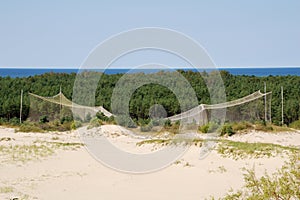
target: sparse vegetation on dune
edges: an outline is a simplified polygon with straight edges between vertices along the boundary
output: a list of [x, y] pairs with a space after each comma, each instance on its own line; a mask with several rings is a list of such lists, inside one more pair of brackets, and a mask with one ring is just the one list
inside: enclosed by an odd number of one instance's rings
[[57, 142], [35, 141], [33, 143], [29, 144], [21, 144], [1, 145], [0, 148], [0, 156], [1, 162], [20, 162], [25, 163], [29, 161], [36, 160], [53, 155], [57, 150], [75, 150], [79, 148], [84, 145], [81, 143], [61, 142], [55, 141]]
[[254, 158], [271, 157], [279, 155], [285, 153], [289, 153], [300, 152], [300, 149], [295, 147], [291, 147], [283, 146], [275, 144], [267, 143], [253, 143], [241, 142], [226, 140], [220, 140], [219, 144], [216, 151], [224, 157], [229, 157], [235, 159]]
[[194, 145], [200, 147], [201, 147], [202, 143], [205, 140], [199, 139], [187, 139], [187, 140], [179, 138], [178, 139], [174, 138], [176, 139], [152, 139], [146, 140], [139, 142], [135, 145], [140, 146], [147, 144], [156, 144], [164, 146], [165, 145], [177, 145], [181, 144], [186, 145]]
[[137, 144], [135, 145], [140, 146], [148, 144], [154, 144], [165, 145], [170, 144], [171, 139], [152, 139], [150, 140], [145, 140], [137, 143]]
[[14, 188], [10, 186], [3, 186], [5, 187], [0, 187], [0, 193], [12, 193], [14, 190]]
[[246, 133], [250, 131], [272, 132], [274, 133], [277, 132], [288, 132], [293, 131], [289, 128], [284, 126], [278, 126], [270, 123], [266, 123], [263, 121], [259, 121], [251, 123], [251, 122], [246, 121], [243, 121], [239, 122], [227, 122], [225, 123], [221, 126], [215, 123], [209, 123], [202, 126], [200, 126], [198, 130], [202, 133], [209, 133], [216, 132], [220, 133], [221, 136], [226, 135], [231, 136], [237, 133]]
[[[282, 200], [293, 200], [300, 199], [300, 152], [291, 155], [289, 161], [284, 164], [281, 168], [271, 175], [266, 173], [261, 177], [257, 177], [255, 172], [255, 168], [249, 169], [245, 169], [246, 173], [244, 174], [244, 178], [245, 184], [243, 188], [239, 190], [235, 191], [232, 190], [228, 192], [228, 194], [218, 200], [246, 200], [244, 199], [253, 200], [263, 200], [267, 199]], [[213, 200], [216, 199], [212, 197], [209, 199]]]

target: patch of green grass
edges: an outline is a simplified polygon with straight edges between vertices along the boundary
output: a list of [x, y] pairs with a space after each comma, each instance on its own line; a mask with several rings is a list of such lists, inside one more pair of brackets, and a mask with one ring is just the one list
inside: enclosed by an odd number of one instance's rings
[[254, 143], [240, 142], [225, 140], [221, 140], [220, 143], [217, 148], [218, 153], [219, 153], [224, 157], [230, 157], [234, 159], [253, 158], [270, 157], [275, 156], [284, 152], [300, 152], [300, 149], [299, 149], [295, 147], [288, 147], [275, 144], [265, 143]]

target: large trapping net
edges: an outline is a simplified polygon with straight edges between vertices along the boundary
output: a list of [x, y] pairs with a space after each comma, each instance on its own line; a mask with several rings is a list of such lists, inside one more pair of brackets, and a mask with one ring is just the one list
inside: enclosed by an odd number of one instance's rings
[[[167, 118], [174, 122], [179, 121], [183, 121], [186, 123], [193, 123], [199, 125], [203, 125], [212, 122], [220, 123], [228, 121], [230, 122], [243, 121], [255, 121], [262, 120], [271, 121], [271, 92], [267, 93], [262, 93], [258, 91], [247, 96], [234, 100], [222, 103], [210, 105], [202, 104], [194, 108], [173, 116]], [[90, 116], [95, 116], [96, 113], [100, 111], [107, 117], [111, 117], [113, 114], [108, 111], [101, 106], [97, 107], [90, 107], [77, 104], [66, 98], [62, 92], [52, 97], [44, 97], [30, 93], [30, 112], [29, 119], [32, 121], [37, 121], [41, 119], [41, 117], [47, 117], [48, 120], [60, 119], [64, 117], [76, 118], [83, 121], [89, 120]]]
[[30, 101], [30, 105], [29, 120], [32, 121], [38, 121], [42, 118], [46, 118], [50, 121], [57, 119], [59, 120], [63, 118], [74, 118], [81, 121], [87, 121], [99, 111], [103, 113], [106, 116], [111, 118], [112, 114], [101, 106], [97, 107], [92, 107], [80, 105], [73, 102], [64, 96], [65, 95], [61, 92], [55, 96], [49, 97], [43, 97], [29, 92]]
[[203, 125], [212, 122], [221, 123], [226, 122], [249, 121], [257, 121], [262, 120], [271, 121], [271, 92], [267, 93], [262, 93], [258, 91], [247, 96], [234, 100], [222, 103], [210, 105], [202, 104], [192, 109], [174, 116], [167, 118], [173, 121], [184, 121], [187, 123], [194, 123], [198, 125]]

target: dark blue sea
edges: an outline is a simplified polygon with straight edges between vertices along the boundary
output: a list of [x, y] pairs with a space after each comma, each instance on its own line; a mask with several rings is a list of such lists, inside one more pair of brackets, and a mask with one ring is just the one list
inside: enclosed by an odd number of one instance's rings
[[[300, 76], [300, 67], [298, 68], [293, 67], [293, 68], [284, 67], [280, 68], [276, 67], [278, 68], [219, 68], [219, 70], [225, 70], [229, 72], [234, 75], [263, 76], [280, 76], [293, 75]], [[18, 77], [26, 77], [48, 73], [52, 72], [55, 73], [77, 73], [79, 69], [69, 69], [71, 68], [65, 69], [45, 69], [37, 68], [39, 69], [29, 68], [31, 69], [27, 68], [26, 69], [22, 68], [0, 68], [0, 75], [1, 77], [5, 77], [9, 76], [13, 78]], [[104, 71], [104, 73], [108, 74], [127, 73], [125, 72], [133, 73], [138, 72], [151, 73], [156, 72], [162, 70], [160, 69], [145, 69], [141, 70], [141, 69], [137, 70], [121, 69], [109, 69]], [[210, 69], [202, 69], [198, 71], [204, 71], [204, 70], [208, 72], [212, 70]], [[183, 69], [185, 70], [189, 70], [196, 71], [195, 69]]]

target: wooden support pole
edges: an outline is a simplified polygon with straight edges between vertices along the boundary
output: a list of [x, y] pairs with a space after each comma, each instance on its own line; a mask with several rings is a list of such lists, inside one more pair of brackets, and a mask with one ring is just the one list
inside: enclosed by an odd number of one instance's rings
[[20, 104], [20, 123], [22, 123], [22, 109], [23, 105], [22, 107], [23, 103], [23, 90], [21, 90]]
[[265, 103], [264, 101], [265, 107], [265, 121], [266, 123], [268, 119], [267, 118], [267, 102], [266, 89], [266, 82], [264, 82], [264, 95], [265, 93], [264, 99]]
[[283, 115], [284, 109], [284, 100], [283, 102], [284, 97], [283, 94], [284, 96], [283, 92], [283, 88], [281, 85], [281, 102], [282, 106], [281, 107], [282, 121], [282, 126], [284, 123], [284, 113]]

